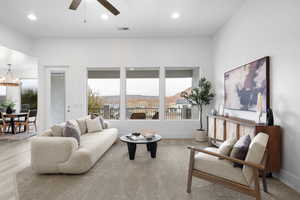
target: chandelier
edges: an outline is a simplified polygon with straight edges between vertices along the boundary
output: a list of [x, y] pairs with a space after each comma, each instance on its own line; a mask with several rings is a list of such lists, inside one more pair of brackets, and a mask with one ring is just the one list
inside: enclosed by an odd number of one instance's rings
[[13, 75], [11, 68], [11, 64], [8, 64], [8, 70], [5, 76], [1, 77], [0, 82], [0, 86], [11, 86], [15, 87], [20, 85], [20, 80]]

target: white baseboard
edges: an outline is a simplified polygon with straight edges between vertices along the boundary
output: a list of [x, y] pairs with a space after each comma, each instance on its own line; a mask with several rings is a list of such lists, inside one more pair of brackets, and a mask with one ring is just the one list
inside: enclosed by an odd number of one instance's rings
[[300, 177], [297, 176], [291, 173], [286, 170], [282, 169], [278, 175], [276, 177], [278, 178], [284, 183], [298, 192], [300, 192]]

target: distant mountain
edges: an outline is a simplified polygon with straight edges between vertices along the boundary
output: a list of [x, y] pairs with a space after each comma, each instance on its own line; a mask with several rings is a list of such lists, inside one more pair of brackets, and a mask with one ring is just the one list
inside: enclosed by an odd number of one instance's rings
[[[127, 95], [127, 100], [132, 102], [139, 102], [152, 101], [150, 100], [157, 101], [159, 97], [155, 96], [137, 95], [136, 95]], [[120, 102], [120, 96], [103, 96], [102, 98], [104, 102], [104, 104], [119, 104]], [[181, 91], [173, 96], [166, 97], [166, 105], [174, 105], [178, 99], [182, 99], [181, 95]], [[191, 92], [191, 88], [187, 88], [187, 89], [183, 91], [185, 91], [189, 93]]]
[[[180, 92], [174, 95], [175, 96], [170, 96], [166, 97], [166, 101], [165, 104], [168, 105], [173, 105], [177, 103], [175, 102], [179, 99], [182, 99], [181, 94], [181, 93], [184, 91]], [[188, 89], [184, 90], [185, 92], [189, 93], [191, 92], [191, 88], [186, 88]]]

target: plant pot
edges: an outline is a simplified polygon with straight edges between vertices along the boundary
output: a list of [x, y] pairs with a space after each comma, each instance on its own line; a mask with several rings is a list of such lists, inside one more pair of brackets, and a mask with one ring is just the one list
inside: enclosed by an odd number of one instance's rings
[[195, 130], [194, 133], [194, 137], [196, 141], [200, 142], [204, 142], [208, 141], [208, 136], [207, 131], [203, 130]]
[[8, 114], [12, 114], [13, 112], [12, 108], [9, 106], [8, 106], [6, 110], [7, 115]]

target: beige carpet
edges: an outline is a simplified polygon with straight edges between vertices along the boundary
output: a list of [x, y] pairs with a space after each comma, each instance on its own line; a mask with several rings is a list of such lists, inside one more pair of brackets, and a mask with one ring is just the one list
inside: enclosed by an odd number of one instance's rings
[[[151, 159], [144, 145], [138, 145], [135, 160], [131, 161], [128, 159], [127, 148], [124, 143], [119, 143], [113, 146], [93, 168], [88, 173], [81, 175], [37, 175], [28, 167], [18, 173], [16, 179], [17, 180], [18, 194], [20, 200], [202, 200], [221, 200], [254, 199], [244, 195], [225, 188], [220, 185], [210, 183], [196, 178], [193, 180], [192, 193], [187, 195], [186, 191], [186, 179], [188, 164], [188, 151], [185, 147], [192, 142], [190, 141], [167, 140], [169, 141], [161, 141], [158, 146], [157, 159]], [[270, 199], [299, 199], [300, 195], [295, 192], [278, 181], [273, 179], [269, 179], [269, 186], [270, 194], [263, 193], [263, 199], [267, 200]]]

